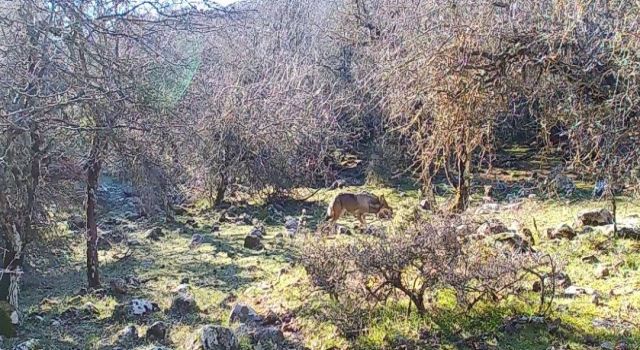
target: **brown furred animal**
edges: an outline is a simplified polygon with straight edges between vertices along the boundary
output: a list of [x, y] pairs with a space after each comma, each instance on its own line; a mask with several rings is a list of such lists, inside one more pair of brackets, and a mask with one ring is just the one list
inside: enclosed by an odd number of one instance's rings
[[329, 220], [335, 225], [336, 221], [346, 212], [348, 212], [356, 217], [365, 228], [367, 226], [364, 218], [366, 214], [375, 214], [379, 217], [391, 218], [393, 214], [393, 210], [386, 201], [383, 195], [379, 197], [369, 193], [352, 193], [342, 192], [335, 196], [329, 205], [325, 220]]

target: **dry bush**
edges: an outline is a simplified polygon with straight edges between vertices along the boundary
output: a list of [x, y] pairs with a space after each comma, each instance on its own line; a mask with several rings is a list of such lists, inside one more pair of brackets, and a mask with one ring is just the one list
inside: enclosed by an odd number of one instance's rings
[[[328, 292], [337, 300], [349, 300], [356, 298], [371, 305], [387, 301], [390, 297], [399, 293], [410, 300], [420, 314], [426, 313], [428, 294], [440, 290], [452, 290], [455, 294], [460, 308], [468, 311], [481, 301], [497, 302], [509, 295], [517, 295], [525, 279], [543, 276], [542, 271], [550, 262], [536, 253], [512, 249], [507, 246], [496, 248], [487, 246], [477, 241], [468, 242], [465, 237], [471, 235], [470, 225], [463, 225], [460, 221], [440, 218], [429, 221], [417, 221], [409, 224], [405, 232], [382, 238], [358, 238], [353, 241], [342, 243], [313, 242], [302, 249], [301, 259], [314, 285]], [[547, 302], [542, 295], [539, 312], [546, 312]]]

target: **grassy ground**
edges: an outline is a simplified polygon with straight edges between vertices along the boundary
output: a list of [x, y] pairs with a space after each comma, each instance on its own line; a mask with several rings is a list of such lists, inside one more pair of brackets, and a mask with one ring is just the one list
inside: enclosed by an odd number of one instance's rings
[[[179, 217], [177, 224], [161, 225], [167, 235], [158, 241], [146, 240], [144, 233], [153, 223], [133, 222], [117, 225], [132, 238], [143, 244], [130, 248], [121, 243], [101, 253], [101, 274], [106, 286], [110, 279], [133, 276], [145, 282], [122, 297], [108, 292], [106, 296], [84, 295], [77, 292], [85, 285], [84, 238], [69, 232], [63, 224], [48, 237], [44, 249], [33, 252], [22, 289], [22, 304], [28, 316], [17, 340], [39, 339], [43, 349], [110, 349], [114, 346], [117, 332], [129, 324], [138, 325], [141, 336], [152, 321], [163, 320], [171, 324], [169, 348], [181, 349], [190, 335], [203, 324], [227, 324], [230, 308], [236, 302], [246, 302], [261, 313], [293, 314], [293, 321], [284, 334], [294, 342], [312, 349], [383, 348], [410, 348], [413, 341], [421, 337], [431, 339], [434, 348], [458, 348], [462, 339], [472, 339], [475, 335], [485, 343], [501, 349], [578, 349], [599, 348], [602, 342], [625, 339], [631, 347], [640, 347], [640, 243], [624, 239], [614, 240], [595, 233], [582, 236], [572, 241], [551, 242], [542, 236], [546, 228], [573, 221], [579, 209], [604, 207], [608, 203], [580, 200], [570, 202], [526, 200], [520, 209], [493, 214], [508, 223], [516, 219], [535, 233], [538, 227], [537, 249], [558, 255], [566, 264], [565, 271], [576, 285], [593, 288], [602, 295], [602, 305], [594, 306], [590, 296], [556, 299], [552, 317], [560, 318], [570, 331], [552, 335], [544, 325], [532, 325], [511, 333], [497, 330], [506, 317], [531, 314], [536, 308], [533, 302], [506, 301], [498, 305], [484, 305], [469, 314], [461, 314], [452, 306], [451, 297], [439, 294], [429, 314], [423, 318], [407, 314], [406, 301], [389, 304], [363, 320], [364, 333], [354, 339], [345, 339], [338, 326], [322, 315], [338, 307], [324, 295], [311, 287], [303, 269], [295, 263], [294, 242], [275, 236], [283, 230], [283, 223], [267, 220], [266, 249], [260, 253], [243, 248], [243, 237], [251, 230], [251, 225], [222, 224], [219, 232], [212, 232], [211, 227], [217, 224], [218, 214], [194, 209], [192, 213]], [[133, 323], [112, 319], [112, 313], [118, 303], [137, 297], [153, 300], [165, 311], [170, 305], [175, 289], [185, 277], [201, 311], [180, 319], [161, 312]], [[366, 190], [385, 195], [397, 214], [391, 223], [375, 221], [373, 225], [395, 225], [417, 208], [418, 192], [408, 187], [403, 189], [365, 187], [342, 190]], [[280, 205], [285, 215], [299, 215], [303, 206], [311, 216], [311, 225], [315, 225], [323, 215], [326, 204], [337, 191], [322, 191], [304, 204], [291, 200]], [[70, 307], [83, 307], [88, 301], [97, 307], [97, 315], [82, 319], [61, 320], [60, 315]], [[618, 216], [640, 214], [640, 202], [623, 198], [618, 205]], [[270, 212], [269, 206], [260, 202], [250, 203], [243, 209], [258, 219], [266, 219]], [[207, 241], [196, 249], [188, 248], [193, 233], [203, 234]], [[596, 278], [595, 270], [602, 264], [610, 266], [611, 275], [603, 279]], [[583, 257], [595, 254], [599, 263], [585, 262]], [[356, 226], [352, 218], [341, 219], [347, 226]], [[152, 343], [143, 342], [137, 349], [148, 349]], [[187, 219], [195, 219], [197, 227], [185, 223]], [[5, 346], [15, 342], [5, 340]]]

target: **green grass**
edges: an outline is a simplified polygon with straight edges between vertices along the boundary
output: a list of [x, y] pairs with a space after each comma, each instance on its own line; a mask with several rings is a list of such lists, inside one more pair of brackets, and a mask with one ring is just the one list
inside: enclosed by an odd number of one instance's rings
[[[504, 318], [516, 315], [532, 315], [536, 310], [535, 294], [523, 300], [506, 300], [498, 305], [482, 304], [468, 314], [456, 309], [454, 298], [445, 292], [436, 293], [427, 315], [423, 317], [407, 313], [407, 300], [400, 299], [379, 308], [365, 320], [365, 326], [360, 335], [353, 339], [344, 338], [338, 326], [322, 315], [336, 305], [310, 285], [303, 268], [295, 264], [293, 245], [305, 243], [274, 238], [283, 229], [282, 223], [265, 220], [269, 224], [265, 251], [255, 252], [242, 248], [243, 237], [252, 229], [249, 225], [223, 224], [219, 234], [213, 234], [210, 229], [218, 217], [202, 204], [192, 213], [200, 228], [195, 229], [183, 224], [163, 226], [167, 236], [156, 242], [144, 239], [144, 231], [148, 226], [138, 225], [129, 235], [143, 243], [124, 258], [127, 248], [121, 245], [100, 253], [102, 280], [108, 289], [108, 279], [132, 275], [148, 281], [125, 296], [108, 295], [103, 298], [75, 294], [85, 283], [83, 237], [73, 235], [61, 227], [45, 241], [46, 249], [31, 250], [30, 260], [35, 265], [27, 271], [22, 290], [22, 306], [28, 315], [17, 339], [38, 338], [44, 349], [111, 349], [115, 340], [115, 334], [130, 323], [110, 319], [117, 303], [137, 297], [146, 298], [158, 303], [162, 310], [169, 308], [176, 287], [184, 277], [190, 279], [190, 289], [201, 311], [180, 320], [160, 312], [136, 323], [142, 336], [152, 321], [163, 320], [171, 323], [170, 346], [179, 350], [200, 326], [211, 323], [227, 325], [230, 308], [235, 302], [246, 302], [262, 314], [270, 310], [278, 313], [293, 312], [295, 316], [293, 323], [299, 331], [288, 335], [310, 349], [391, 349], [399, 343], [410, 343], [426, 333], [429, 339], [438, 339], [438, 348], [454, 350], [461, 339], [481, 335], [485, 342], [499, 349], [547, 349], [551, 346], [569, 344], [571, 349], [587, 349], [586, 340], [592, 338], [597, 344], [605, 340], [626, 339], [631, 346], [640, 346], [638, 327], [640, 323], [640, 243], [624, 239], [615, 240], [596, 233], [581, 236], [572, 241], [550, 242], [545, 237], [546, 228], [573, 221], [580, 209], [606, 207], [608, 203], [584, 200], [569, 202], [527, 200], [523, 207], [516, 211], [505, 211], [495, 215], [508, 224], [516, 220], [532, 230], [538, 241], [537, 249], [555, 255], [566, 264], [565, 270], [576, 285], [591, 287], [603, 295], [603, 306], [594, 306], [589, 295], [571, 299], [557, 297], [551, 318], [558, 318], [571, 329], [562, 336], [550, 334], [544, 326], [528, 326], [512, 335], [497, 331]], [[307, 201], [308, 213], [315, 217], [310, 221], [314, 226], [324, 214], [325, 206], [338, 191], [367, 191], [384, 195], [397, 213], [391, 222], [368, 219], [371, 224], [395, 227], [412, 214], [418, 203], [418, 191], [408, 186], [400, 189], [365, 186], [320, 192]], [[71, 306], [81, 307], [89, 301], [98, 308], [98, 316], [87, 320], [77, 320], [53, 327], [53, 319]], [[640, 213], [640, 202], [622, 198], [618, 205], [619, 217]], [[268, 204], [256, 199], [244, 208], [259, 219], [268, 219]], [[611, 319], [619, 323], [630, 322], [636, 325], [629, 330], [597, 327], [592, 324], [595, 319]], [[286, 215], [299, 215], [303, 205], [294, 200], [282, 204]], [[611, 265], [611, 277], [597, 280], [594, 273], [599, 264]], [[193, 232], [207, 236], [207, 243], [190, 250], [189, 245]], [[625, 286], [634, 288], [629, 295], [610, 296], [611, 290]], [[581, 260], [586, 255], [596, 255], [600, 263], [587, 263]], [[357, 221], [346, 216], [341, 222], [354, 228]], [[236, 301], [224, 303], [232, 296]], [[243, 339], [243, 348], [250, 348]], [[5, 345], [15, 343], [6, 339]], [[144, 342], [139, 349], [150, 345]], [[188, 218], [180, 217], [179, 223]]]

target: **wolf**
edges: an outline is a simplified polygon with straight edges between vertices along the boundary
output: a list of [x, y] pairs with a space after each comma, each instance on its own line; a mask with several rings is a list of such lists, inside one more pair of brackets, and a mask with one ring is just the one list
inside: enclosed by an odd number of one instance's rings
[[330, 203], [327, 210], [325, 221], [330, 220], [333, 226], [336, 222], [345, 212], [348, 212], [356, 217], [361, 224], [366, 228], [365, 214], [375, 214], [381, 218], [391, 218], [393, 215], [393, 210], [388, 204], [383, 195], [379, 196], [369, 193], [351, 193], [343, 192], [336, 195]]

